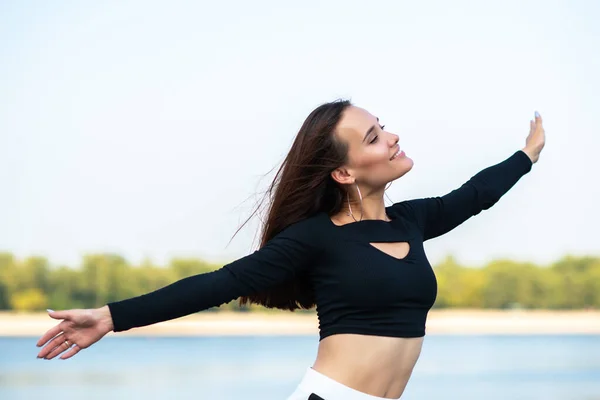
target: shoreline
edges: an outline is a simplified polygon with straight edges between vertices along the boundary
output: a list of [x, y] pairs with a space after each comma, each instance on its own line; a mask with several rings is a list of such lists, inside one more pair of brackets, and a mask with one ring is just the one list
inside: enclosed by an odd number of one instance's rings
[[[449, 334], [587, 334], [600, 335], [600, 310], [555, 311], [551, 310], [433, 310], [429, 312], [426, 327], [426, 335]], [[294, 314], [290, 312], [263, 313], [259, 312], [245, 313], [218, 312], [196, 314], [128, 331], [108, 334], [118, 336], [218, 336], [243, 335], [313, 335], [318, 337], [318, 322], [316, 314]], [[26, 313], [0, 312], [0, 337], [39, 337], [58, 322], [44, 313]]]

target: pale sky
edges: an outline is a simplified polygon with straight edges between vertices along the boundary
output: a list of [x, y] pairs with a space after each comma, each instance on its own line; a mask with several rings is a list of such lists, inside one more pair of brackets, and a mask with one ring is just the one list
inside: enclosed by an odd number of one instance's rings
[[387, 130], [399, 134], [401, 147], [415, 161], [414, 169], [387, 190], [392, 201], [446, 194], [483, 168], [501, 161], [523, 147], [535, 109], [542, 114], [548, 142], [538, 163], [498, 204], [442, 237], [425, 243], [432, 264], [451, 253], [462, 263], [475, 266], [500, 256], [545, 264], [568, 253], [600, 255], [600, 184], [597, 154], [600, 148], [600, 2], [594, 1], [309, 1], [295, 2], [269, 1], [161, 1], [52, 2], [46, 1], [0, 1], [0, 249], [19, 256], [45, 255], [55, 264], [79, 265], [83, 253], [118, 252], [134, 264], [146, 258], [162, 265], [175, 256], [203, 258], [212, 261], [230, 261], [254, 250], [257, 219], [227, 245], [230, 238], [252, 209], [254, 194], [265, 189], [272, 175], [260, 177], [281, 163], [304, 119], [317, 105], [343, 96], [379, 117]]

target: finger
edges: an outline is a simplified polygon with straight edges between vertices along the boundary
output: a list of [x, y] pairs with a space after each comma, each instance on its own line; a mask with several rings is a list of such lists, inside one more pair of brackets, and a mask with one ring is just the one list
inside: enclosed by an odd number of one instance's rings
[[78, 353], [81, 349], [80, 347], [75, 344], [73, 347], [71, 347], [69, 351], [66, 352], [59, 358], [65, 360], [72, 357], [73, 356]]
[[61, 344], [60, 344], [55, 348], [45, 357], [44, 358], [48, 360], [50, 360], [54, 358], [60, 354], [70, 349], [71, 346], [68, 346], [63, 340]]
[[540, 123], [542, 122], [542, 118], [538, 111], [535, 111], [535, 115], [536, 123]]
[[51, 339], [57, 336], [62, 330], [60, 327], [60, 324], [59, 324], [49, 330], [38, 340], [37, 345], [38, 347], [42, 346]]
[[61, 345], [65, 342], [65, 338], [64, 333], [62, 333], [58, 335], [42, 348], [42, 350], [38, 353], [38, 357], [40, 358], [44, 358], [53, 351], [53, 350]]
[[50, 317], [54, 319], [70, 319], [72, 316], [71, 312], [69, 310], [63, 311], [59, 311], [47, 310]]

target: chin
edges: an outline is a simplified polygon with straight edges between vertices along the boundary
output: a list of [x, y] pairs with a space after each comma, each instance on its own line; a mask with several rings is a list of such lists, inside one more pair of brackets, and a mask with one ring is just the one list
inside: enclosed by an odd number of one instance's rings
[[404, 157], [403, 160], [399, 160], [401, 164], [397, 167], [399, 171], [398, 170], [399, 174], [396, 179], [401, 177], [403, 176], [411, 170], [414, 164], [414, 162], [411, 158], [407, 157]]

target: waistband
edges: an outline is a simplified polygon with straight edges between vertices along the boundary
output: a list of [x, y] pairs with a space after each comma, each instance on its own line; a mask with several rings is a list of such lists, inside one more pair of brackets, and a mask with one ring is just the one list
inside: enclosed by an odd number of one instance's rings
[[299, 385], [299, 388], [308, 393], [314, 393], [322, 397], [326, 400], [394, 400], [392, 399], [370, 395], [351, 388], [343, 384], [338, 382], [331, 378], [318, 372], [309, 366], [302, 380]]

